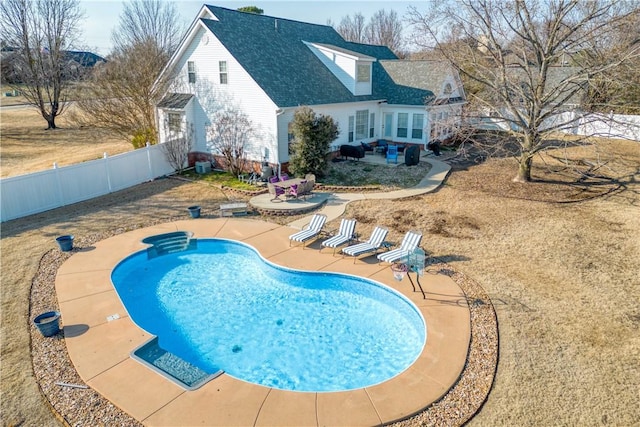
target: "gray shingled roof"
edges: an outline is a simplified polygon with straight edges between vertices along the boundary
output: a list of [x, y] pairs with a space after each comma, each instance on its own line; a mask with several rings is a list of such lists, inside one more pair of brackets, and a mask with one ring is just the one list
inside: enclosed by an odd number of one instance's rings
[[[451, 72], [449, 67], [445, 62], [432, 60], [413, 60], [411, 61], [381, 61], [381, 64], [396, 86], [402, 88], [402, 90], [391, 91], [400, 99], [391, 99], [387, 102], [394, 103], [403, 103], [401, 101], [406, 98], [413, 95], [409, 89], [414, 88], [420, 89], [429, 92], [423, 102], [430, 103], [435, 100], [435, 93], [439, 93], [448, 74]], [[399, 97], [402, 93], [403, 97]]]
[[[206, 6], [219, 20], [201, 19], [206, 27], [212, 32], [275, 103], [280, 107], [341, 103], [385, 99], [390, 103], [409, 105], [423, 105], [425, 100], [434, 96], [426, 83], [414, 86], [395, 83], [380, 60], [397, 60], [396, 56], [386, 47], [347, 42], [331, 27], [242, 12], [214, 6]], [[354, 96], [313, 53], [303, 42], [328, 45], [377, 59], [372, 68], [372, 95]], [[399, 64], [393, 66], [394, 70], [403, 67]]]
[[194, 95], [192, 94], [173, 93], [169, 93], [163, 97], [163, 98], [158, 104], [158, 108], [175, 109], [183, 109], [188, 103]]
[[[580, 104], [585, 93], [585, 89], [587, 85], [587, 74], [579, 67], [573, 67], [551, 66], [548, 70], [546, 85], [547, 95], [550, 90], [564, 89], [553, 95], [553, 102], [560, 102], [565, 99], [564, 104]], [[528, 73], [532, 74], [534, 78], [537, 77], [538, 70], [532, 68], [528, 71], [519, 67], [513, 67], [507, 68], [507, 72], [510, 76], [510, 82], [513, 83], [521, 82], [528, 85]], [[563, 87], [563, 81], [570, 81], [567, 85]]]

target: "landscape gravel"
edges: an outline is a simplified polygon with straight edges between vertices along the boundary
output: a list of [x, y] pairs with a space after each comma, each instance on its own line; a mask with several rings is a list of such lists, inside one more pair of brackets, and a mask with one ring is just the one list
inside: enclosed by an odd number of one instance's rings
[[[497, 366], [498, 354], [498, 337], [497, 320], [494, 308], [487, 294], [479, 284], [461, 272], [451, 269], [449, 265], [429, 257], [425, 274], [447, 274], [464, 290], [471, 315], [471, 340], [466, 364], [458, 381], [442, 398], [412, 417], [393, 424], [400, 427], [442, 425], [456, 426], [462, 425], [473, 417], [482, 406], [491, 390]], [[34, 372], [41, 390], [56, 415], [64, 424], [72, 426], [142, 426], [143, 424], [126, 414], [82, 381], [69, 358], [62, 331], [50, 338], [43, 337], [31, 321], [31, 354]], [[32, 282], [30, 306], [30, 320], [42, 312], [59, 309], [55, 291], [55, 280], [58, 269], [73, 253], [89, 247], [96, 242], [128, 230], [120, 229], [110, 233], [96, 234], [77, 239], [71, 252], [62, 252], [56, 249], [48, 251], [41, 258], [38, 271]], [[61, 329], [65, 318], [61, 317]]]

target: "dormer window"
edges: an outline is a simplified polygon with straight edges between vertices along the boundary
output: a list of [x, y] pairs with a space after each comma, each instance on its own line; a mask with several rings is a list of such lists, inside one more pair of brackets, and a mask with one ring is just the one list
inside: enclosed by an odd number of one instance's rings
[[378, 60], [374, 57], [340, 47], [319, 43], [313, 43], [303, 42], [335, 77], [355, 96], [364, 96], [372, 94], [372, 64]]
[[357, 82], [369, 82], [370, 80], [370, 75], [371, 65], [369, 64], [358, 64], [357, 67]]

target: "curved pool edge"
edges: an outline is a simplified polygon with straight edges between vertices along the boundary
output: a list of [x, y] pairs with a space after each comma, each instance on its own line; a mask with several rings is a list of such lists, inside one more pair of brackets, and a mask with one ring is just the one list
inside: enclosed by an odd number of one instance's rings
[[[386, 264], [358, 262], [318, 252], [319, 242], [311, 244], [311, 248], [290, 247], [288, 237], [294, 229], [257, 220], [228, 218], [188, 220], [162, 224], [126, 233], [98, 242], [92, 249], [76, 253], [57, 271], [56, 290], [66, 331], [76, 325], [85, 325], [89, 328], [82, 334], [67, 334], [66, 342], [70, 357], [82, 379], [114, 404], [146, 425], [170, 424], [243, 425], [373, 425], [401, 420], [421, 411], [443, 396], [456, 382], [464, 367], [470, 342], [470, 316], [462, 290], [448, 276], [437, 274], [423, 276], [422, 283], [428, 295], [425, 301], [420, 293], [413, 293], [409, 281], [396, 282]], [[149, 235], [178, 230], [192, 231], [197, 238], [224, 238], [242, 241], [256, 248], [269, 261], [281, 266], [306, 270], [333, 271], [370, 278], [401, 292], [419, 308], [429, 328], [427, 343], [417, 361], [404, 372], [378, 385], [350, 391], [313, 393], [278, 390], [243, 382], [224, 374], [195, 391], [188, 392], [128, 357], [131, 350], [151, 338], [128, 318], [110, 281], [110, 270], [126, 256], [145, 247], [140, 240]], [[119, 318], [109, 321], [106, 317], [120, 314]]]
[[[148, 236], [141, 241], [150, 246], [130, 254], [114, 266], [111, 275], [111, 281], [128, 316], [141, 329], [153, 335], [152, 339], [133, 351], [131, 355], [134, 359], [163, 375], [191, 392], [223, 372], [237, 379], [270, 388], [292, 391], [313, 392], [339, 392], [370, 387], [383, 383], [399, 375], [415, 363], [422, 352], [427, 340], [427, 325], [419, 308], [401, 292], [383, 283], [369, 278], [341, 272], [305, 270], [282, 266], [272, 262], [263, 256], [258, 249], [246, 242], [218, 237], [193, 237], [193, 232], [180, 231]], [[412, 347], [404, 346], [405, 351], [410, 347], [413, 353], [402, 361], [402, 365], [383, 378], [372, 375], [361, 377], [356, 372], [350, 380], [350, 386], [342, 389], [327, 389], [327, 383], [314, 383], [320, 388], [313, 390], [304, 381], [294, 384], [299, 388], [289, 388], [283, 385], [279, 386], [261, 382], [260, 377], [250, 378], [254, 371], [239, 371], [234, 361], [219, 362], [217, 355], [213, 357], [216, 370], [207, 375], [202, 364], [197, 368], [195, 359], [187, 360], [175, 344], [170, 352], [157, 345], [158, 340], [168, 339], [163, 333], [167, 328], [154, 329], [155, 320], [162, 313], [143, 314], [137, 312], [140, 294], [133, 297], [121, 294], [132, 281], [130, 273], [123, 275], [122, 270], [146, 271], [151, 267], [142, 267], [159, 256], [168, 256], [153, 269], [163, 269], [167, 263], [175, 262], [176, 257], [180, 258], [195, 253], [206, 255], [217, 254], [219, 246], [224, 244], [225, 252], [237, 253], [239, 247], [245, 250], [244, 256], [254, 257], [271, 272], [279, 271], [292, 276], [290, 283], [296, 283], [292, 288], [301, 289], [301, 285], [295, 278], [299, 275], [322, 278], [323, 285], [334, 278], [348, 281], [347, 292], [370, 298], [390, 301], [398, 301], [399, 306], [393, 308], [412, 325], [408, 327], [420, 335], [418, 344]], [[199, 381], [197, 386], [191, 385], [181, 379], [179, 370], [172, 371], [172, 364], [167, 364], [168, 371], [136, 354], [144, 347], [157, 349], [151, 352], [157, 358], [160, 351], [186, 368], [186, 378], [191, 379], [193, 375], [200, 377], [209, 377], [207, 381]], [[222, 336], [216, 332], [214, 340], [230, 341], [237, 338], [231, 336]], [[307, 311], [304, 319], [298, 319], [302, 328], [307, 329], [302, 324], [314, 315]], [[208, 333], [222, 325], [215, 325], [216, 319], [212, 319], [207, 331]], [[385, 365], [382, 361], [376, 360], [365, 365], [378, 366]], [[139, 278], [136, 287], [142, 283], [150, 287], [145, 278]], [[276, 359], [273, 366], [278, 370], [283, 369]], [[208, 306], [208, 313], [216, 312], [213, 306]], [[335, 368], [342, 369], [350, 363], [346, 365], [331, 365]], [[309, 362], [313, 364], [313, 354], [308, 354]], [[215, 276], [216, 271], [210, 271], [207, 277]], [[324, 322], [321, 317], [313, 320], [318, 323]], [[367, 346], [376, 346], [373, 339]], [[269, 344], [262, 346], [266, 351], [270, 348]], [[224, 270], [233, 270], [232, 266], [226, 266]], [[260, 284], [252, 284], [250, 291]], [[342, 378], [332, 373], [331, 378]], [[377, 339], [386, 339], [381, 334]], [[341, 344], [336, 342], [333, 346], [337, 347]], [[169, 329], [176, 327], [169, 324]], [[334, 387], [338, 384], [329, 382]], [[328, 290], [335, 289], [329, 285]], [[234, 283], [231, 278], [228, 283]], [[384, 350], [385, 355], [390, 351]]]

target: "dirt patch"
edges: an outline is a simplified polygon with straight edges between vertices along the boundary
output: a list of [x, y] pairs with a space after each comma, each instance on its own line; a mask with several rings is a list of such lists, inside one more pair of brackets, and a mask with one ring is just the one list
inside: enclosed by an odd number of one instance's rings
[[318, 181], [325, 185], [345, 187], [356, 186], [360, 187], [375, 186], [375, 191], [382, 191], [401, 188], [407, 188], [415, 186], [428, 172], [430, 168], [430, 164], [426, 161], [421, 161], [418, 165], [410, 166], [403, 164], [392, 167], [358, 161], [344, 160], [346, 161], [329, 162], [327, 174]]

